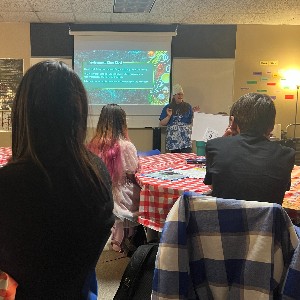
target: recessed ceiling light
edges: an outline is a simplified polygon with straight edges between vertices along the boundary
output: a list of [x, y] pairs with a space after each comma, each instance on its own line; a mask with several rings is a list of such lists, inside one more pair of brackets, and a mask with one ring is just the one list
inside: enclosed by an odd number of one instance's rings
[[151, 10], [156, 0], [114, 0], [113, 12], [116, 13], [150, 13]]

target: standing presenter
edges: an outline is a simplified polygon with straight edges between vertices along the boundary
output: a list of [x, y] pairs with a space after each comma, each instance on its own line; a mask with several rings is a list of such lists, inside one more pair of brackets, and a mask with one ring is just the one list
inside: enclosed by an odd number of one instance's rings
[[192, 153], [192, 146], [191, 135], [192, 129], [193, 113], [200, 111], [199, 106], [193, 107], [188, 103], [183, 100], [184, 96], [183, 90], [181, 85], [177, 84], [173, 86], [172, 98], [171, 102], [164, 107], [159, 118], [161, 126], [167, 126], [166, 137], [166, 148], [169, 152], [174, 153]]

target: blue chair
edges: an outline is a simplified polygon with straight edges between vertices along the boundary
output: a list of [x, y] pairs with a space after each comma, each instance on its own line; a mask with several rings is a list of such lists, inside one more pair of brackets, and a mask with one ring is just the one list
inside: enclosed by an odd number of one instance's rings
[[92, 270], [89, 274], [84, 285], [83, 290], [84, 299], [89, 300], [97, 300], [98, 292], [98, 288], [96, 274], [95, 270]]
[[137, 153], [138, 156], [150, 156], [157, 155], [161, 153], [160, 150], [156, 149], [152, 150], [150, 150], [145, 152], [139, 151]]

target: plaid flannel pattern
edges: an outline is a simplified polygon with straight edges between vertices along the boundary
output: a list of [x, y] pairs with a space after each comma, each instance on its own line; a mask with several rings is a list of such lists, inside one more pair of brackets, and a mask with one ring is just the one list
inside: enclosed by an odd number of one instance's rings
[[286, 300], [293, 299], [300, 299], [300, 249], [300, 245], [299, 243], [296, 249], [292, 258], [292, 260], [288, 269], [283, 288], [283, 295], [282, 299]]
[[299, 243], [294, 227], [285, 211], [280, 205], [261, 202], [222, 199], [185, 193], [174, 205], [168, 216], [164, 227], [156, 260], [153, 283], [152, 299], [216, 299], [281, 299], [282, 287], [284, 292], [283, 299], [300, 299], [299, 284], [300, 280], [298, 247]]

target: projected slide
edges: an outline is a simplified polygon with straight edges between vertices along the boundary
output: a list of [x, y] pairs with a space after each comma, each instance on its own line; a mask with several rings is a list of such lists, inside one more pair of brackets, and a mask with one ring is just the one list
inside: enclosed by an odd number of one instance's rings
[[117, 103], [121, 105], [132, 105], [136, 104], [141, 105], [164, 105], [168, 103], [170, 94], [170, 76], [171, 62], [170, 51], [164, 50], [75, 50], [74, 57], [74, 69], [82, 80], [89, 95], [89, 99], [90, 103], [95, 105], [100, 104]]

